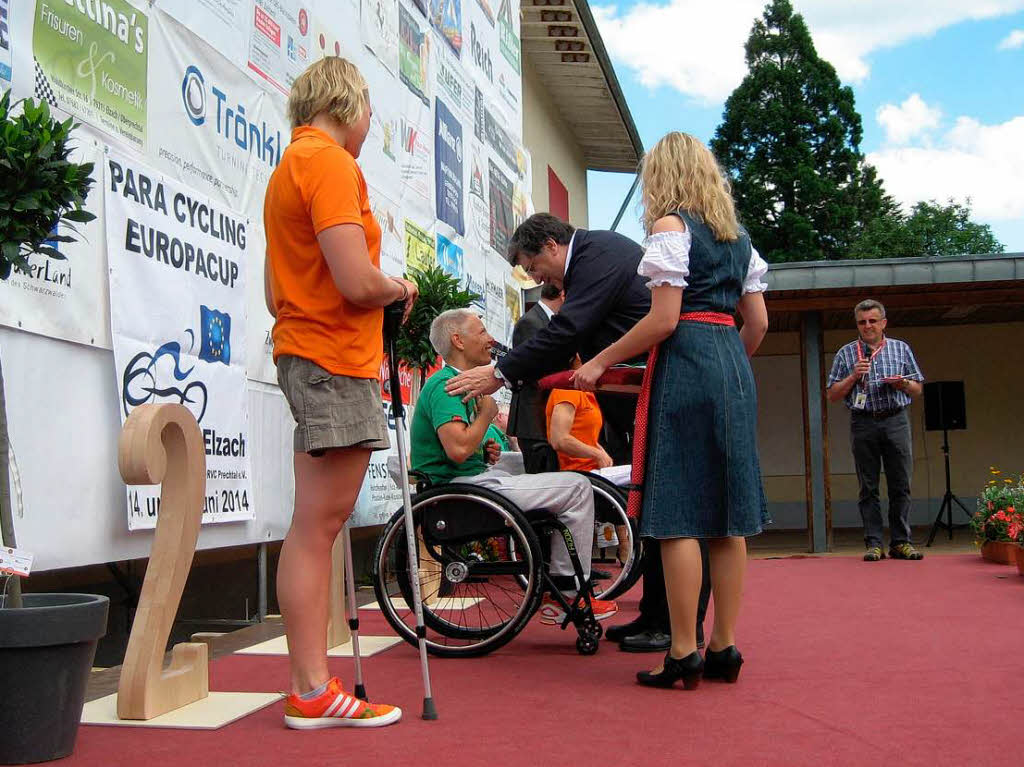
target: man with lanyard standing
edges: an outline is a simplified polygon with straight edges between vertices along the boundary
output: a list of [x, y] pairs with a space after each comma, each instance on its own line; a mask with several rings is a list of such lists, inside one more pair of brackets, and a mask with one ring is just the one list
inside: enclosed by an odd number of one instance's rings
[[909, 345], [902, 341], [885, 337], [886, 321], [884, 305], [874, 300], [864, 300], [856, 306], [854, 312], [859, 338], [841, 348], [835, 357], [828, 381], [827, 397], [833, 402], [843, 399], [851, 412], [851, 442], [859, 485], [859, 510], [863, 521], [866, 547], [864, 561], [877, 561], [885, 557], [882, 545], [883, 525], [879, 495], [880, 468], [884, 466], [889, 492], [890, 557], [896, 559], [919, 560], [924, 557], [910, 542], [910, 497], [912, 468], [912, 438], [907, 408], [912, 398], [921, 395], [923, 377]]

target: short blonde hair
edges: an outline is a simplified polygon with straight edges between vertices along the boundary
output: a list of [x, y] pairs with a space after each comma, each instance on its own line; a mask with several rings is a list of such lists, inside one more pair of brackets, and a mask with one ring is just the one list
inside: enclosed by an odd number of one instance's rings
[[356, 65], [341, 57], [328, 56], [309, 66], [293, 83], [288, 102], [289, 117], [293, 128], [310, 124], [317, 114], [326, 113], [346, 127], [358, 121], [368, 107], [367, 84]]
[[710, 150], [694, 136], [678, 132], [671, 132], [658, 141], [642, 160], [640, 171], [642, 184], [643, 224], [646, 232], [650, 233], [655, 221], [676, 211], [683, 210], [702, 219], [718, 241], [735, 241], [739, 235], [739, 227], [730, 185]]

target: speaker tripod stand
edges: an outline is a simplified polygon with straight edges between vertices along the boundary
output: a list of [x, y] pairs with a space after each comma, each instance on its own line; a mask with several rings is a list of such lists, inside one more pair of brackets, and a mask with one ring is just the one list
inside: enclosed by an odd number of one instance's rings
[[[970, 519], [971, 513], [951, 490], [950, 477], [950, 466], [948, 434], [948, 430], [943, 428], [943, 446], [945, 473], [945, 493], [937, 516], [932, 526], [926, 546], [930, 547], [939, 528], [947, 530], [951, 541], [953, 537], [953, 530], [968, 527], [969, 523], [954, 524], [952, 520], [952, 510], [954, 502]], [[942, 521], [944, 512], [946, 517], [946, 521]]]

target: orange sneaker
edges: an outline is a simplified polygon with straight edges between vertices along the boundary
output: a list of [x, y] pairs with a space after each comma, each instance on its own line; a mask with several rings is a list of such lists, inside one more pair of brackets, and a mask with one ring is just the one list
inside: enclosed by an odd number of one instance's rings
[[310, 701], [293, 694], [286, 698], [284, 720], [287, 727], [298, 729], [313, 729], [331, 727], [378, 727], [395, 723], [401, 719], [402, 713], [400, 708], [384, 704], [369, 704], [345, 692], [337, 678], [332, 678], [328, 683], [326, 692]]
[[[565, 620], [566, 612], [561, 605], [549, 595], [545, 593], [539, 612], [541, 623], [548, 625], [559, 625]], [[595, 619], [599, 621], [609, 618], [617, 612], [617, 604], [613, 601], [592, 600], [591, 605]]]

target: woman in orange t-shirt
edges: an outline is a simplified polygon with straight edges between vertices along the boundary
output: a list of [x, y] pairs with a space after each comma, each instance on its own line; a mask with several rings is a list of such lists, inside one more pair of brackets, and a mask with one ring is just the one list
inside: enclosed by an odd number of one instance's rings
[[343, 692], [338, 679], [329, 677], [326, 653], [329, 584], [332, 546], [353, 508], [373, 450], [388, 449], [389, 441], [378, 378], [383, 352], [382, 333], [383, 307], [404, 300], [407, 314], [418, 294], [414, 283], [386, 275], [379, 270], [381, 231], [370, 209], [366, 183], [356, 161], [368, 132], [371, 110], [366, 82], [354, 64], [338, 57], [327, 57], [310, 66], [292, 85], [288, 107], [293, 130], [291, 141], [267, 186], [264, 213], [266, 235], [265, 290], [267, 308], [274, 317], [273, 340], [279, 383], [295, 418], [294, 447], [295, 500], [292, 521], [282, 547], [277, 576], [277, 593], [288, 641], [292, 688], [285, 707], [285, 725], [296, 728], [354, 725], [375, 727], [399, 720], [401, 711], [393, 706], [367, 704]]
[[613, 466], [613, 461], [605, 450], [599, 445], [598, 440], [604, 420], [594, 393], [575, 390], [556, 389], [551, 391], [546, 407], [548, 441], [558, 454], [559, 468], [563, 470], [586, 471]]

